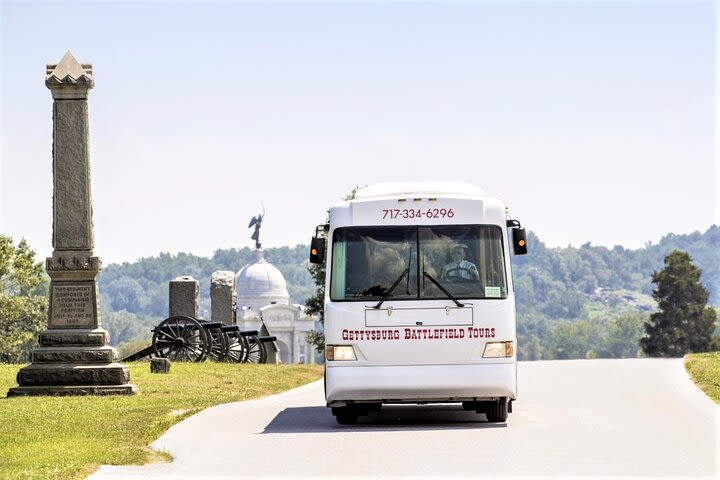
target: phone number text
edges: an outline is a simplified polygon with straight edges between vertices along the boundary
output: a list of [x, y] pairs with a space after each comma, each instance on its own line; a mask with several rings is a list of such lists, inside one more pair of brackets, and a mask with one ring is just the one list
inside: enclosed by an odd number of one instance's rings
[[431, 219], [436, 218], [453, 218], [455, 215], [452, 208], [448, 209], [440, 208], [425, 209], [427, 210], [417, 209], [382, 209], [382, 219], [395, 219], [400, 218], [404, 219], [421, 218], [427, 218]]

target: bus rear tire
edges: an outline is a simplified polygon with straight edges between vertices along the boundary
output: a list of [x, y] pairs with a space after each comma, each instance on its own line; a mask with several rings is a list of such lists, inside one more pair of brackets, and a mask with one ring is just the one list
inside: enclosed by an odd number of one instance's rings
[[508, 417], [508, 402], [507, 398], [503, 398], [498, 401], [492, 402], [489, 404], [485, 413], [487, 418], [488, 422], [495, 423], [502, 422], [506, 422]]

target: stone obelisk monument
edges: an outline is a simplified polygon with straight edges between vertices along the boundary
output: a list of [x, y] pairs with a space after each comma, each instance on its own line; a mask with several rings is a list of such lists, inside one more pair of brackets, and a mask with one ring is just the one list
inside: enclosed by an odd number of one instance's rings
[[48, 329], [39, 335], [39, 346], [32, 351], [31, 364], [21, 369], [17, 376], [19, 387], [11, 388], [7, 395], [135, 394], [138, 388], [130, 384], [128, 368], [119, 363], [117, 351], [108, 345], [109, 333], [101, 328], [98, 312], [98, 295], [96, 279], [101, 269], [101, 259], [94, 255], [89, 149], [88, 92], [94, 85], [91, 65], [79, 63], [68, 51], [59, 64], [47, 66], [46, 86], [51, 90], [53, 98], [53, 253], [46, 261], [46, 271], [51, 278]]

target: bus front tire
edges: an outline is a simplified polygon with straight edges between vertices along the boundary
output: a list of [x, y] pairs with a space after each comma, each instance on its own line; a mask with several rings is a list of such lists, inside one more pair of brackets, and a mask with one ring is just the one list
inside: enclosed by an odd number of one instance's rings
[[503, 398], [498, 401], [492, 402], [488, 405], [485, 412], [488, 422], [495, 423], [502, 422], [506, 422], [508, 417], [508, 402], [506, 398]]
[[352, 425], [356, 424], [359, 417], [359, 412], [355, 409], [351, 407], [332, 407], [332, 413], [335, 417], [338, 424], [343, 425]]

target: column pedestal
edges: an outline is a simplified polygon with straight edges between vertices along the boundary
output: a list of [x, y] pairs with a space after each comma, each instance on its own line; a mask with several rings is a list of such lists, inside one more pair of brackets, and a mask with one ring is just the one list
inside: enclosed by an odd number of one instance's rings
[[38, 345], [31, 353], [31, 364], [21, 369], [17, 375], [18, 386], [8, 390], [8, 396], [35, 395], [136, 394], [137, 386], [129, 384], [130, 377], [127, 367], [119, 363], [119, 353], [108, 344], [110, 335], [100, 325], [97, 309], [97, 290], [96, 279], [101, 267], [100, 259], [85, 252], [74, 251], [69, 254], [58, 252], [46, 260], [46, 269], [51, 278], [49, 320], [48, 329], [39, 334]]

